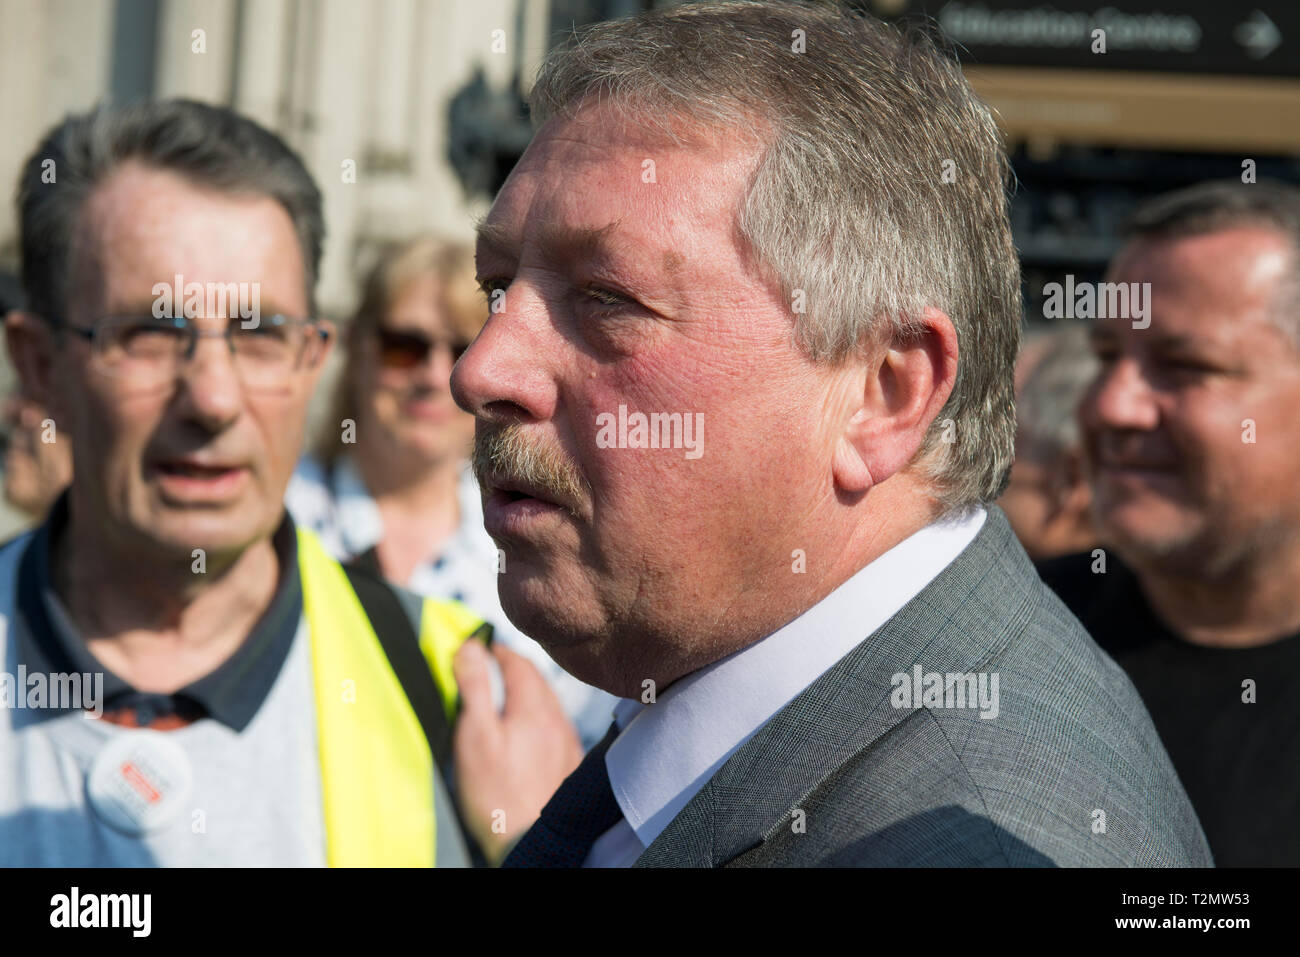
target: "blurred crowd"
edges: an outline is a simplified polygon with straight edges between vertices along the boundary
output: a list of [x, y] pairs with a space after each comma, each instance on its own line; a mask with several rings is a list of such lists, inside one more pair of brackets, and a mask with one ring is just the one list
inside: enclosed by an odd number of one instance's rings
[[1300, 429], [1294, 412], [1300, 399], [1300, 189], [1285, 184], [1215, 181], [1160, 196], [1133, 210], [1122, 247], [1109, 266], [1107, 282], [1151, 284], [1151, 322], [1117, 315], [1027, 338], [1019, 368], [1017, 460], [1002, 504], [1042, 576], [1135, 683], [1189, 794], [1220, 866], [1300, 864], [1300, 833], [1285, 820], [1300, 803], [1300, 789], [1288, 768], [1297, 728], [1290, 703], [1300, 683], [1300, 605], [1295, 596], [1300, 566]]
[[[107, 671], [103, 726], [163, 729], [220, 725], [193, 746], [209, 765], [192, 768], [163, 744], [123, 751], [110, 731], [48, 721], [41, 734], [0, 740], [23, 751], [26, 780], [0, 788], [0, 863], [176, 863], [197, 859], [178, 837], [130, 847], [121, 834], [144, 834], [172, 790], [224, 775], [232, 829], [252, 863], [496, 863], [607, 728], [618, 698], [573, 677], [506, 617], [496, 586], [506, 558], [484, 529], [483, 501], [471, 461], [475, 419], [452, 400], [451, 372], [490, 314], [468, 244], [425, 235], [381, 250], [364, 277], [357, 310], [340, 324], [316, 316], [311, 289], [320, 241], [310, 176], [272, 135], [222, 109], [176, 101], [66, 119], [32, 152], [19, 193], [25, 295], [4, 303], [7, 340], [19, 383], [5, 402], [4, 497], [31, 527], [0, 562], [13, 655], [59, 672]], [[1221, 866], [1300, 863], [1297, 697], [1300, 683], [1300, 189], [1280, 183], [1209, 182], [1157, 198], [1134, 211], [1106, 282], [1150, 285], [1150, 323], [1122, 314], [1053, 323], [1031, 316], [1017, 363], [1015, 464], [999, 504], [1044, 580], [1137, 686]], [[260, 284], [263, 312], [255, 326], [203, 309], [159, 317], [140, 278], [177, 273], [197, 279], [240, 275]], [[104, 839], [59, 770], [67, 749], [102, 755], [146, 767], [160, 798], [144, 807], [93, 776], [86, 800], [118, 830]], [[439, 830], [369, 832], [346, 819], [349, 808], [379, 822], [404, 815], [351, 777], [388, 781], [412, 773], [431, 782], [420, 792]], [[238, 796], [250, 781], [291, 794], [319, 787], [327, 796], [321, 818], [284, 824], [273, 809], [251, 810]], [[320, 435], [307, 442], [306, 418], [328, 350], [343, 354]], [[432, 750], [430, 766], [372, 744], [384, 727]], [[351, 772], [302, 760], [314, 740], [326, 755], [337, 738]], [[41, 160], [59, 163], [58, 186], [41, 186]], [[501, 732], [512, 720], [532, 726], [528, 740]], [[361, 710], [331, 717], [334, 695]], [[354, 719], [370, 743], [346, 743]], [[415, 639], [395, 649], [393, 630]]]

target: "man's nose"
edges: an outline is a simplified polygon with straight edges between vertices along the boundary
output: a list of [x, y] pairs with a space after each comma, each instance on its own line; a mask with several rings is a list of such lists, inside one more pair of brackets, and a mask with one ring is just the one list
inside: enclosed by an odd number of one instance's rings
[[490, 315], [481, 331], [456, 364], [451, 374], [451, 388], [454, 399], [461, 408], [477, 417], [506, 422], [547, 420], [553, 415], [556, 399], [555, 385], [546, 370], [546, 357], [554, 348], [550, 321], [545, 304], [536, 292], [516, 280], [509, 288], [503, 309]]
[[1159, 423], [1159, 410], [1155, 393], [1145, 376], [1138, 361], [1131, 357], [1121, 357], [1102, 369], [1084, 398], [1081, 411], [1084, 424], [1106, 428], [1149, 431], [1155, 429]]
[[239, 415], [244, 403], [244, 386], [230, 348], [229, 340], [221, 337], [202, 337], [195, 342], [193, 351], [188, 360], [181, 358], [178, 373], [183, 403], [189, 415], [212, 431], [229, 423]]

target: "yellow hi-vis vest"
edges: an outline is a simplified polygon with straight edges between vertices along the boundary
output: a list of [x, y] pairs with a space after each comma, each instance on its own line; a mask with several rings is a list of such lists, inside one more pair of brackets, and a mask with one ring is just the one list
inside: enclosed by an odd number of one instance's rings
[[[435, 763], [427, 735], [344, 569], [310, 531], [298, 527], [297, 541], [304, 610], [310, 636], [328, 864], [332, 867], [433, 866], [436, 860]], [[483, 621], [458, 602], [424, 600], [418, 640], [444, 704], [448, 723], [454, 719], [458, 696], [450, 662], [461, 644], [482, 627]]]

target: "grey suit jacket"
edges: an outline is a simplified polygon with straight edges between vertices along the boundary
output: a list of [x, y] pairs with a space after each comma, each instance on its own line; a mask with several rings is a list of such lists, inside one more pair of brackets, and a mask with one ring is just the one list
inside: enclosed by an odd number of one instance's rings
[[[897, 614], [808, 687], [735, 752], [638, 859], [636, 866], [1212, 866], [1211, 850], [1135, 687], [1039, 578], [1000, 510], [991, 506], [985, 526], [959, 557]], [[998, 674], [999, 714], [991, 720], [970, 707], [895, 707], [893, 676], [919, 664], [924, 672]]]

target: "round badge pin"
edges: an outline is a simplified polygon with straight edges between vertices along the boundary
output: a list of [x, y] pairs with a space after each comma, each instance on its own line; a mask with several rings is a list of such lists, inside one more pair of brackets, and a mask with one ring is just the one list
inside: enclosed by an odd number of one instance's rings
[[165, 733], [147, 730], [127, 730], [110, 738], [95, 757], [87, 781], [87, 799], [98, 817], [117, 830], [132, 836], [139, 836], [166, 826], [186, 803], [192, 788], [192, 770], [189, 758], [182, 748]]

